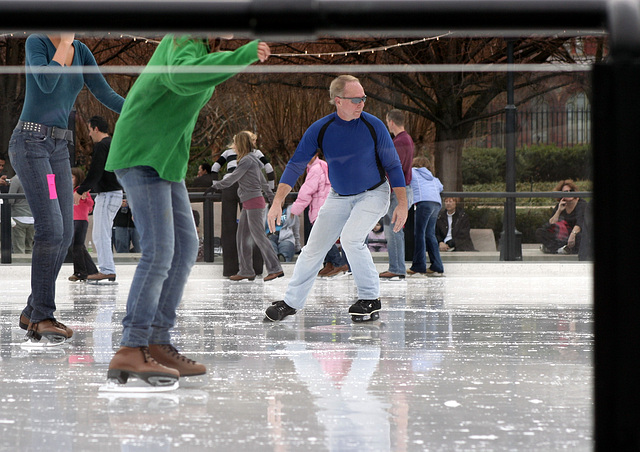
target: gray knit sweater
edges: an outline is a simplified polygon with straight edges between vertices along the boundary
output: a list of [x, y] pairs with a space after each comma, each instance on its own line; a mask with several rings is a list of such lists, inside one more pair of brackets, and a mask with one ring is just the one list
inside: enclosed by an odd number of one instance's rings
[[236, 169], [226, 177], [219, 181], [214, 181], [212, 186], [216, 189], [221, 189], [228, 188], [236, 182], [238, 182], [238, 196], [241, 202], [244, 202], [257, 197], [263, 196], [263, 192], [265, 193], [269, 202], [272, 202], [274, 195], [265, 178], [261, 170], [262, 166], [259, 160], [252, 152], [238, 161]]

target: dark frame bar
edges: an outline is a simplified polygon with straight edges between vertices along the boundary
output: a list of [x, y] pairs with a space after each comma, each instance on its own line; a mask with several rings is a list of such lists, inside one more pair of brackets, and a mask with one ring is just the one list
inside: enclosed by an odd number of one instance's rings
[[[633, 323], [640, 317], [640, 303], [635, 299], [638, 261], [640, 246], [637, 236], [638, 226], [633, 213], [636, 199], [621, 194], [635, 194], [640, 142], [640, 116], [636, 111], [640, 100], [640, 3], [636, 0], [397, 0], [330, 0], [177, 1], [31, 0], [0, 0], [0, 30], [52, 31], [61, 30], [86, 31], [89, 23], [93, 32], [166, 31], [199, 33], [229, 31], [267, 38], [272, 36], [309, 37], [317, 34], [366, 33], [422, 34], [445, 30], [485, 31], [495, 35], [513, 36], [533, 32], [546, 33], [571, 30], [588, 34], [589, 29], [608, 29], [611, 34], [610, 60], [594, 69], [593, 133], [595, 167], [594, 190], [595, 302], [596, 450], [640, 450], [640, 392], [636, 387], [640, 377], [637, 363], [640, 359], [640, 332]], [[612, 232], [625, 239], [610, 247]]]
[[279, 0], [151, 1], [137, 0], [125, 1], [87, 0], [4, 0], [0, 2], [0, 29], [13, 30], [47, 31], [57, 28], [77, 31], [110, 32], [151, 31], [157, 32], [180, 31], [195, 33], [205, 33], [213, 31], [229, 31], [260, 36], [309, 36], [317, 34], [392, 32], [398, 34], [440, 30], [530, 31], [604, 29], [606, 20], [607, 0], [433, 0], [416, 1], [406, 0]]

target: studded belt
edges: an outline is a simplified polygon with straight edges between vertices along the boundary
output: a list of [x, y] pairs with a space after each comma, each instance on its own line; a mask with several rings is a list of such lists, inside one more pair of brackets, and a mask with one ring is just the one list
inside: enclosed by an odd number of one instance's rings
[[73, 141], [73, 131], [53, 126], [47, 126], [37, 123], [23, 121], [19, 121], [16, 128], [22, 131], [35, 132], [41, 133], [46, 136], [51, 137], [55, 139], [64, 139], [68, 141]]

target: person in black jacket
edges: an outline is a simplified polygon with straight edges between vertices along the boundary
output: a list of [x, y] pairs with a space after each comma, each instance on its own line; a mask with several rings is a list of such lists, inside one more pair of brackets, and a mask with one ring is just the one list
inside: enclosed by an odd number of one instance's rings
[[204, 162], [199, 165], [196, 179], [195, 177], [191, 184], [189, 188], [203, 188], [205, 189], [211, 187], [214, 179], [213, 177], [211, 164]]
[[456, 207], [459, 199], [448, 197], [444, 199], [444, 207], [440, 212], [436, 224], [436, 237], [438, 241], [439, 250], [443, 252], [450, 251], [475, 251], [470, 235], [470, 223], [468, 218], [463, 209]]
[[109, 129], [107, 121], [99, 116], [94, 116], [88, 121], [89, 134], [94, 144], [91, 164], [84, 182], [79, 186], [74, 194], [74, 204], [77, 205], [85, 192], [90, 191], [97, 194], [93, 214], [93, 223], [92, 236], [97, 254], [99, 272], [88, 276], [87, 281], [98, 282], [104, 280], [115, 281], [116, 277], [112, 246], [112, 230], [114, 217], [122, 205], [123, 191], [114, 173], [104, 170], [111, 143], [111, 138], [108, 133]]

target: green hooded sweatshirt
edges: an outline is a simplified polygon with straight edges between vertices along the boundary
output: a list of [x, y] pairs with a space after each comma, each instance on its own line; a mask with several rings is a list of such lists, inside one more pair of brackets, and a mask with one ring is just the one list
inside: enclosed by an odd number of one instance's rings
[[[110, 171], [138, 166], [148, 166], [154, 168], [162, 179], [174, 182], [184, 181], [188, 164], [192, 134], [200, 111], [210, 99], [214, 91], [214, 87], [232, 77], [236, 73], [197, 73], [198, 68], [209, 66], [246, 66], [258, 61], [257, 52], [258, 41], [253, 41], [233, 51], [210, 53], [207, 41], [187, 36], [176, 37], [167, 34], [162, 40], [145, 69], [133, 85], [127, 96], [120, 116], [115, 127], [110, 150], [105, 169]], [[196, 72], [186, 73], [171, 69], [193, 66]], [[165, 71], [151, 70], [154, 66], [167, 66]]]

